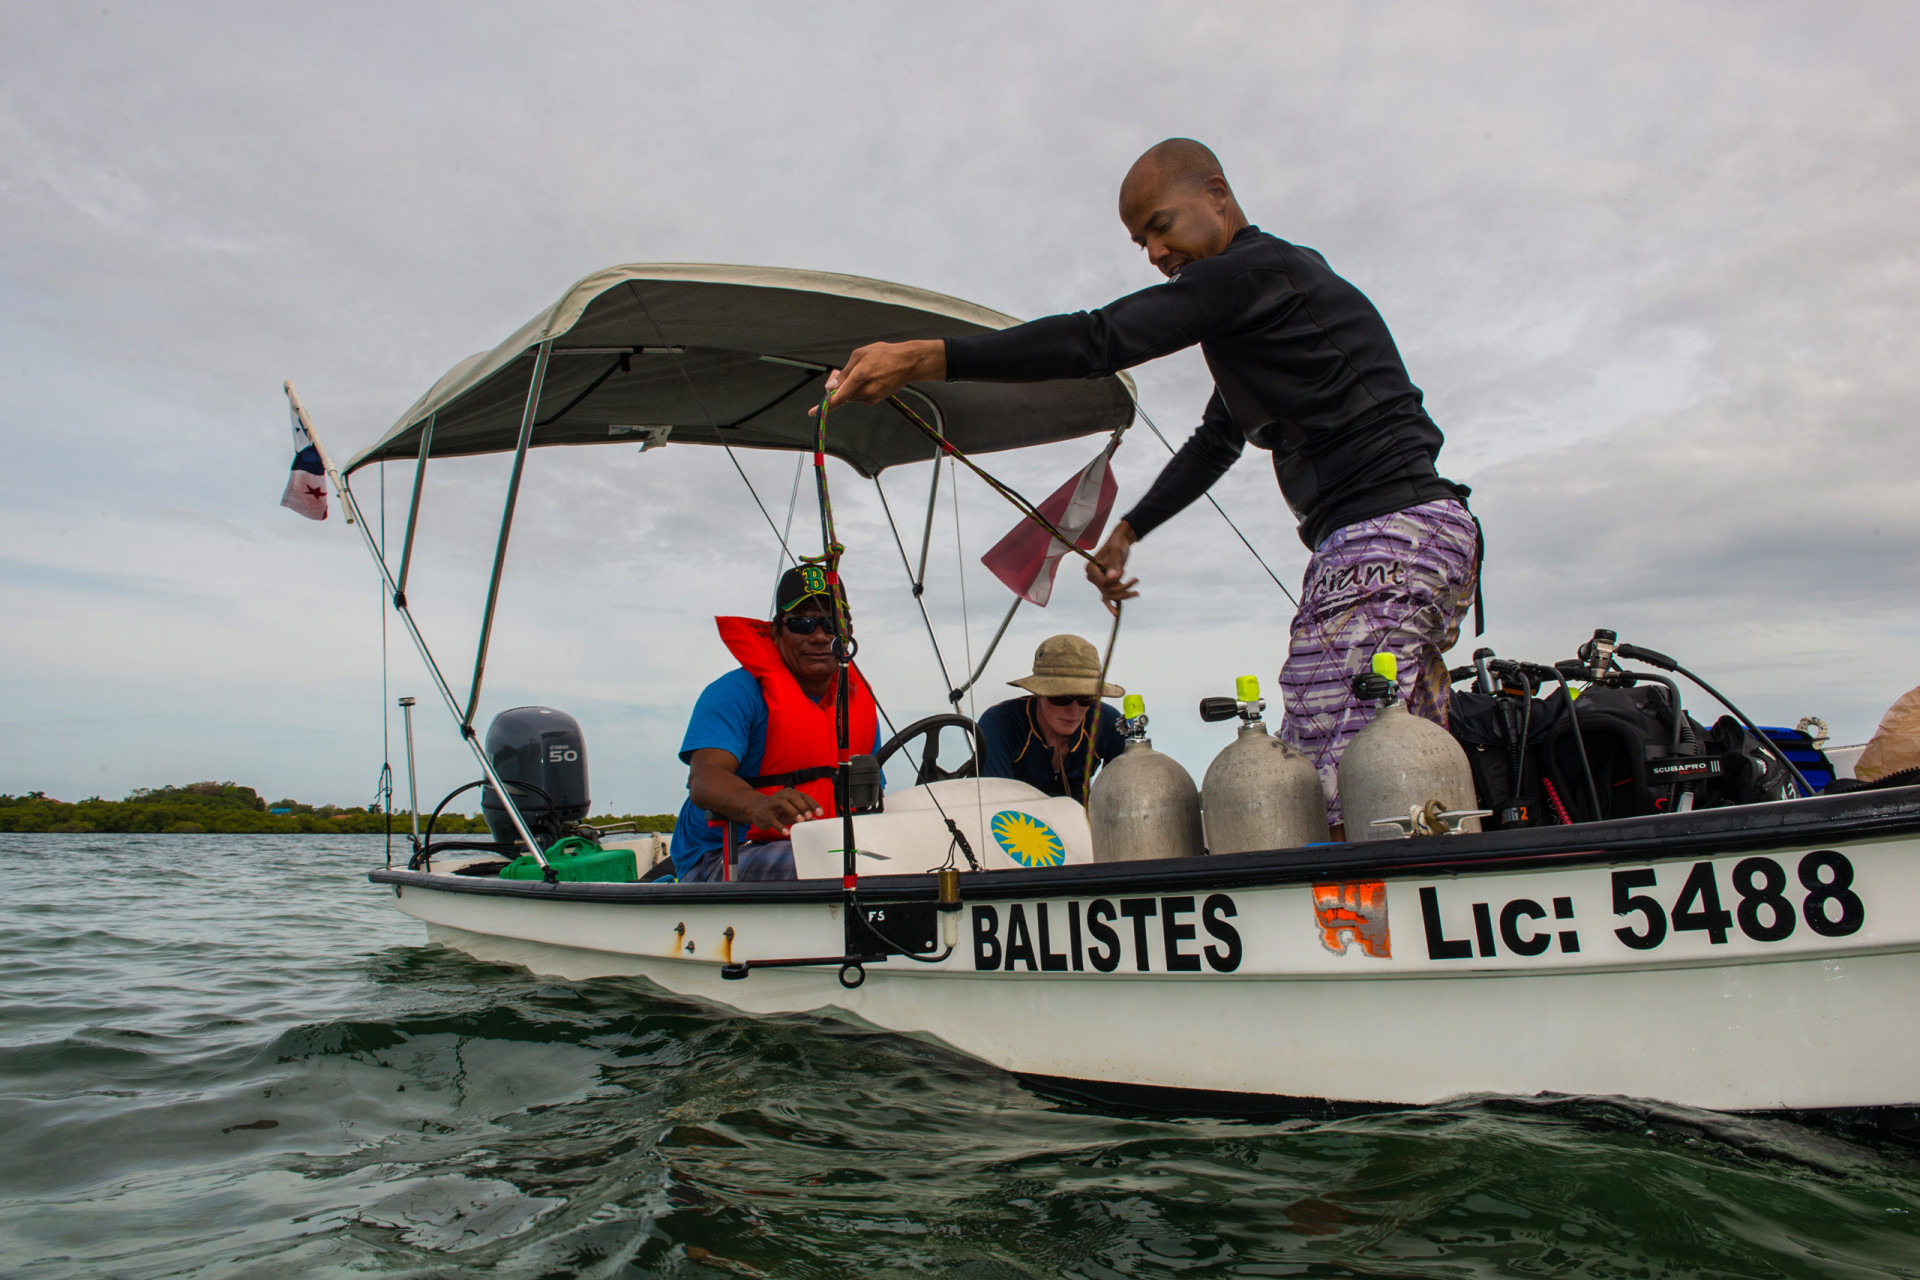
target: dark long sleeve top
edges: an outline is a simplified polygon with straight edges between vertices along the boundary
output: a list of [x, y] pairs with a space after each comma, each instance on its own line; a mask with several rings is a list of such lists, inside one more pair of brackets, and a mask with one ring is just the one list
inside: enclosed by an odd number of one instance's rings
[[1219, 254], [1187, 264], [1175, 277], [1093, 311], [1048, 317], [995, 332], [945, 340], [949, 380], [1025, 381], [1106, 376], [1198, 343], [1216, 382], [1200, 425], [1125, 518], [1141, 537], [1200, 497], [1235, 462], [1248, 442], [1271, 451], [1280, 488], [1310, 549], [1341, 526], [1465, 491], [1438, 477], [1434, 461], [1444, 438], [1423, 409], [1421, 391], [1412, 384], [1385, 322], [1362, 292], [1333, 272], [1320, 255], [1247, 226]]
[[[1038, 726], [1033, 696], [1000, 702], [981, 714], [978, 723], [982, 744], [981, 771], [983, 775], [1021, 780], [1052, 796], [1067, 796], [1083, 802], [1087, 797], [1086, 749], [1093, 716], [1088, 716], [1068, 748], [1059, 769], [1053, 765], [1053, 751]], [[1119, 755], [1125, 748], [1120, 710], [1102, 701], [1099, 705], [1095, 758], [1103, 765]]]

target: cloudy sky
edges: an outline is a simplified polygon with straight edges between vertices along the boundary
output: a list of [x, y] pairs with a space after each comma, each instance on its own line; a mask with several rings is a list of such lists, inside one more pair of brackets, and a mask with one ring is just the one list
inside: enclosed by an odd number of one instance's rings
[[[1380, 305], [1447, 441], [1441, 471], [1471, 484], [1488, 533], [1489, 643], [1507, 655], [1557, 659], [1600, 624], [1698, 668], [1764, 722], [1820, 713], [1850, 742], [1917, 681], [1920, 404], [1920, 9], [1910, 5], [993, 4], [129, 5], [0, 2], [0, 790], [80, 797], [212, 777], [313, 801], [366, 802], [382, 752], [380, 593], [370, 562], [338, 517], [316, 526], [276, 507], [290, 453], [280, 381], [291, 376], [337, 456], [366, 445], [455, 360], [495, 344], [587, 272], [620, 261], [708, 261], [811, 267], [912, 283], [1025, 317], [1099, 304], [1157, 279], [1113, 214], [1117, 180], [1140, 149], [1170, 134], [1209, 141], [1257, 224], [1318, 250]], [[482, 715], [532, 700], [571, 710], [586, 726], [598, 808], [664, 810], [679, 803], [678, 735], [697, 689], [729, 665], [709, 617], [761, 608], [778, 551], [723, 452], [550, 450], [531, 460]], [[1204, 505], [1161, 530], [1135, 553], [1146, 593], [1121, 632], [1115, 676], [1150, 700], [1157, 740], [1198, 775], [1226, 732], [1197, 722], [1194, 699], [1279, 668], [1290, 606]], [[413, 602], [444, 665], [469, 663], [505, 466], [471, 459], [429, 473]], [[942, 685], [871, 488], [842, 467], [834, 477], [867, 667], [896, 721], [942, 709]], [[976, 563], [1013, 514], [966, 480], [943, 500], [931, 599], [948, 663], [978, 652], [1008, 598]], [[1249, 455], [1216, 493], [1286, 581], [1306, 563], [1263, 455]], [[396, 627], [387, 694], [421, 696], [421, 789], [427, 802], [474, 773]], [[1043, 635], [1105, 628], [1090, 591], [1066, 575], [1050, 609], [1021, 614], [983, 689], [1018, 674]], [[1176, 439], [1190, 429], [1207, 392], [1203, 365], [1191, 352], [1136, 370], [1147, 410]], [[1084, 441], [999, 458], [1008, 479], [1045, 493], [1093, 453]], [[1139, 429], [1118, 455], [1123, 505], [1142, 490], [1166, 453]], [[762, 496], [784, 517], [793, 463], [779, 455], [743, 459]], [[896, 510], [924, 501], [926, 470], [888, 473]], [[395, 544], [410, 470], [385, 475]], [[355, 478], [369, 513], [379, 510], [379, 470]]]

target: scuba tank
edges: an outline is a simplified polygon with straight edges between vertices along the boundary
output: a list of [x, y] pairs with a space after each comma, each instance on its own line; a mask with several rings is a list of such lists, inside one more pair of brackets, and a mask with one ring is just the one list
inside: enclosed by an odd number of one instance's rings
[[1125, 746], [1122, 754], [1099, 771], [1092, 784], [1087, 805], [1095, 862], [1109, 862], [1198, 856], [1204, 852], [1199, 796], [1190, 775], [1175, 759], [1154, 750], [1146, 737], [1147, 719], [1142, 698], [1128, 694], [1123, 703]]
[[1330, 840], [1324, 795], [1318, 772], [1306, 756], [1286, 742], [1269, 735], [1261, 714], [1265, 707], [1256, 678], [1248, 674], [1237, 681], [1236, 698], [1206, 698], [1200, 704], [1201, 719], [1212, 723], [1238, 716], [1241, 722], [1235, 740], [1216, 756], [1205, 773], [1201, 801], [1208, 853], [1219, 854], [1294, 848]]
[[1374, 719], [1349, 742], [1337, 767], [1337, 782], [1343, 808], [1347, 840], [1365, 841], [1417, 835], [1478, 832], [1484, 811], [1475, 808], [1475, 789], [1467, 757], [1457, 741], [1442, 726], [1410, 714], [1399, 697], [1396, 657], [1389, 652], [1374, 655], [1371, 672], [1353, 680], [1355, 698], [1379, 706]]

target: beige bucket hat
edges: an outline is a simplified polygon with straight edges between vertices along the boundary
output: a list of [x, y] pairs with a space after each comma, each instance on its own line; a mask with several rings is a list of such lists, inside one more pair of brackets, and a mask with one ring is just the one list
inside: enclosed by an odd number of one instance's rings
[[1092, 696], [1098, 689], [1098, 695], [1107, 698], [1123, 697], [1125, 689], [1113, 683], [1100, 684], [1101, 664], [1098, 652], [1090, 642], [1076, 635], [1064, 634], [1051, 637], [1041, 643], [1035, 653], [1032, 675], [1007, 682], [1039, 696]]

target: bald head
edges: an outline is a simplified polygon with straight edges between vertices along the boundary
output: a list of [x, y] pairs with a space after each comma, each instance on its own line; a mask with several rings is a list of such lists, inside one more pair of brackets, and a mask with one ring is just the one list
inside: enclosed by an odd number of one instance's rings
[[1153, 265], [1168, 277], [1175, 274], [1189, 262], [1221, 252], [1248, 223], [1223, 174], [1218, 159], [1209, 148], [1191, 139], [1172, 138], [1155, 145], [1137, 159], [1122, 182], [1118, 210], [1134, 241], [1146, 250]]
[[1192, 139], [1172, 138], [1156, 144], [1135, 161], [1122, 184], [1121, 201], [1125, 203], [1129, 188], [1154, 187], [1167, 184], [1204, 185], [1209, 178], [1217, 177], [1225, 181], [1220, 161], [1208, 147]]

